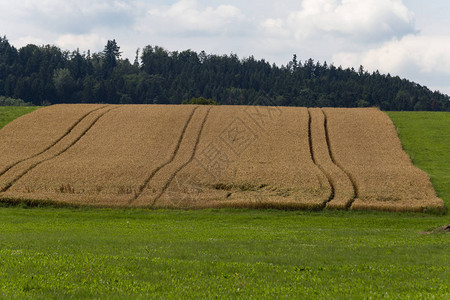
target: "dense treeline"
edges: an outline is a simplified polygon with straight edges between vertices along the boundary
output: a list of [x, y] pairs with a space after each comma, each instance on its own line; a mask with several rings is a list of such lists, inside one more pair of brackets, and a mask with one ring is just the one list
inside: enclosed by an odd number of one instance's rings
[[213, 100], [220, 104], [264, 104], [268, 102], [285, 106], [319, 106], [352, 107], [377, 106], [384, 110], [450, 110], [450, 99], [447, 95], [431, 91], [425, 87], [401, 78], [375, 72], [370, 74], [361, 67], [357, 70], [338, 67], [326, 63], [322, 64], [311, 59], [302, 62], [294, 55], [292, 61], [281, 67], [252, 57], [240, 59], [235, 55], [209, 55], [204, 52], [197, 53], [189, 50], [181, 52], [170, 52], [160, 47], [146, 46], [140, 54], [138, 49], [134, 62], [121, 58], [120, 48], [114, 40], [108, 42], [103, 52], [97, 53], [86, 53], [63, 51], [55, 46], [42, 46], [30, 45], [17, 49], [9, 43], [6, 37], [0, 38], [0, 96], [22, 99], [35, 105], [78, 102], [93, 103], [132, 103], [177, 104], [195, 97], [202, 97]]
[[8, 97], [0, 96], [0, 106], [32, 106], [32, 104], [30, 103], [25, 102], [21, 99], [17, 99]]

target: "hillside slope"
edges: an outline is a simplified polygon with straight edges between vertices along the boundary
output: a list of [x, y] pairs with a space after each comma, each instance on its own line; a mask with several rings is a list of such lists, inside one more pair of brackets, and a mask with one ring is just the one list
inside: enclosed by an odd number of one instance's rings
[[387, 115], [376, 109], [316, 109], [277, 107], [237, 106], [76, 105], [58, 105], [39, 110], [14, 121], [0, 131], [2, 157], [0, 161], [0, 196], [5, 202], [14, 199], [30, 199], [99, 206], [162, 207], [181, 208], [234, 207], [309, 209], [368, 209], [421, 211], [430, 208], [443, 209], [443, 201], [436, 196], [428, 176], [413, 165], [402, 148], [394, 127]]

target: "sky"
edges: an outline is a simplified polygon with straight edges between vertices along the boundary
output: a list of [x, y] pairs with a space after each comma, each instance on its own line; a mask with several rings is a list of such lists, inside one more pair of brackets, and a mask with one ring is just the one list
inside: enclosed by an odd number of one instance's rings
[[39, 0], [24, 0], [18, 1], [0, 0], [0, 36], [6, 35], [11, 44], [19, 48], [30, 43], [39, 45], [50, 44], [58, 46], [63, 50], [75, 50], [97, 52], [102, 51], [108, 40], [115, 39], [126, 57], [133, 61], [137, 50], [149, 45], [159, 45], [170, 51], [181, 51], [189, 49], [214, 54], [236, 54], [241, 58], [252, 56], [280, 65], [287, 65], [295, 53], [301, 62], [310, 58], [337, 66], [358, 68], [361, 64], [369, 72], [376, 71], [402, 77], [450, 95], [450, 0], [298, 0], [294, 1], [190, 0], [153, 1], [135, 0]]

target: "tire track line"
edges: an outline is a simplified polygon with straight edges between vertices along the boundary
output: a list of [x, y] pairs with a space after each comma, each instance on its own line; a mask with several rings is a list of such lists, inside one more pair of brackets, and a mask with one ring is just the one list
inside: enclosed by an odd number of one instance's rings
[[[19, 175], [17, 176], [3, 188], [0, 192], [5, 192], [9, 190], [15, 183], [32, 170], [39, 165], [43, 163], [51, 160], [59, 156], [64, 153], [76, 144], [98, 121], [101, 118], [106, 114], [111, 111], [120, 108], [118, 107], [114, 107], [109, 109], [97, 116], [87, 128], [73, 141], [66, 147], [62, 150], [56, 154], [48, 158], [39, 161], [33, 164], [23, 172]], [[106, 105], [102, 108], [107, 107]], [[82, 121], [80, 120], [81, 121], [76, 124], [78, 124]]]
[[189, 116], [188, 119], [185, 124], [180, 135], [175, 148], [170, 158], [165, 162], [159, 166], [155, 169], [153, 171], [150, 175], [139, 188], [138, 192], [134, 195], [134, 197], [130, 200], [128, 204], [132, 204], [135, 200], [139, 198], [143, 192], [145, 188], [155, 175], [163, 168], [172, 162], [173, 162], [178, 152], [186, 132], [187, 128], [190, 123], [192, 119], [194, 114], [199, 107], [200, 106], [196, 106], [192, 111]]
[[64, 138], [71, 133], [74, 128], [87, 117], [94, 112], [106, 107], [108, 105], [105, 105], [90, 111], [89, 112], [85, 114], [69, 127], [69, 128], [64, 134], [51, 144], [43, 150], [40, 152], [32, 155], [28, 157], [17, 161], [13, 163], [0, 172], [0, 177], [2, 176], [11, 169], [17, 165], [21, 163], [34, 158], [46, 152], [52, 148]]
[[331, 146], [329, 135], [329, 128], [327, 115], [323, 109], [321, 109], [322, 112], [324, 116], [324, 120], [325, 136], [329, 153], [331, 159], [333, 163], [334, 164], [343, 171], [343, 173], [347, 176], [351, 183], [353, 187], [354, 195], [353, 193], [353, 198], [347, 203], [346, 208], [348, 210], [356, 199], [357, 199], [359, 194], [357, 185], [355, 180], [351, 173], [349, 172], [342, 166], [338, 163], [337, 162], [334, 156], [332, 151]]
[[184, 168], [192, 162], [195, 156], [200, 140], [206, 121], [212, 108], [213, 107], [209, 107], [204, 117], [197, 135], [196, 141], [193, 150], [191, 154], [191, 156], [188, 161], [180, 166], [171, 176], [168, 180], [163, 187], [161, 191], [155, 198], [151, 206], [154, 207], [157, 201], [158, 201], [168, 188], [178, 173]]
[[326, 206], [326, 204], [333, 200], [335, 196], [335, 187], [329, 175], [317, 161], [314, 152], [313, 147], [312, 134], [312, 130], [311, 126], [312, 122], [312, 117], [310, 109], [306, 109], [308, 110], [308, 132], [309, 142], [310, 154], [313, 162], [324, 175], [326, 178], [328, 182], [331, 189], [331, 192], [329, 197], [326, 201], [325, 200], [321, 206], [321, 209], [324, 209]]

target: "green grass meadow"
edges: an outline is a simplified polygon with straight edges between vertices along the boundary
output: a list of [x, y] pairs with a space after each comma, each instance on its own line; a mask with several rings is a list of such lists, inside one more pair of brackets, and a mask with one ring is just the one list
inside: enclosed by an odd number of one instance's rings
[[[136, 210], [35, 207], [0, 207], [0, 299], [51, 299], [55, 298], [88, 299], [98, 298], [117, 299], [223, 299], [237, 298], [326, 299], [450, 299], [450, 234], [432, 230], [450, 223], [449, 215], [405, 213], [328, 211], [317, 212], [266, 210]], [[398, 129], [405, 149], [413, 158], [414, 163], [429, 173], [439, 195], [450, 207], [449, 178], [450, 113], [402, 113], [389, 113]], [[0, 107], [0, 120], [3, 113]]]
[[39, 108], [40, 107], [34, 106], [35, 107], [11, 106], [13, 107], [9, 106], [4, 107], [0, 106], [0, 129], [13, 120], [21, 116], [22, 115], [29, 113]]

